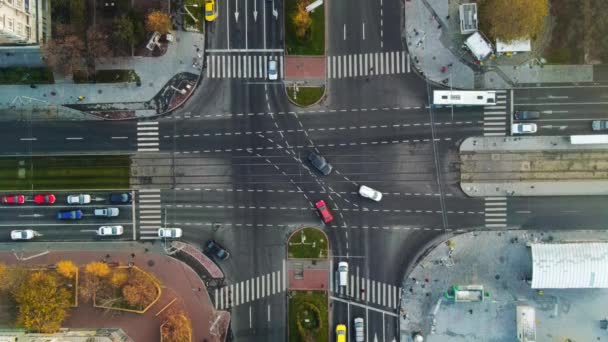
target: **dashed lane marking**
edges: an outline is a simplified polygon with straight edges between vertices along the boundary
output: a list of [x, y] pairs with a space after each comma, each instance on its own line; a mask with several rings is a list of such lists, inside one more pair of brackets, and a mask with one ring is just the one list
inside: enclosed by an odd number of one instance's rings
[[[197, 222], [174, 221], [176, 222], [168, 222], [167, 225], [182, 226], [201, 226], [213, 228], [219, 225], [227, 227], [244, 228], [254, 228], [283, 229], [289, 229], [302, 226], [299, 224], [277, 224], [245, 223], [235, 223]], [[340, 229], [364, 229], [392, 231], [440, 231], [463, 232], [471, 230], [467, 228], [451, 228], [445, 229], [442, 227], [429, 227], [407, 226], [377, 226], [373, 225], [369, 226], [365, 225], [361, 226], [357, 225], [345, 225], [347, 226], [330, 225], [329, 228]]]
[[[261, 189], [244, 189], [238, 188], [234, 189], [230, 188], [175, 188], [174, 191], [193, 191], [216, 192], [241, 192], [274, 193], [302, 193], [302, 191], [296, 190], [283, 190]], [[439, 197], [441, 195], [438, 193], [426, 193], [394, 192], [383, 192], [382, 195], [393, 196], [416, 196], [420, 197], [425, 196]], [[332, 193], [337, 193], [343, 195], [351, 194], [352, 195], [358, 195], [358, 192], [352, 191], [329, 191]], [[314, 194], [325, 194], [325, 192], [310, 190], [305, 193]], [[449, 193], [444, 196], [452, 196], [454, 195]]]

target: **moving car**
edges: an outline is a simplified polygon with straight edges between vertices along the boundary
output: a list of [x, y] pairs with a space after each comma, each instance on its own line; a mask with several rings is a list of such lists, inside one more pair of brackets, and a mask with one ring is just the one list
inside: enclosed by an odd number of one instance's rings
[[65, 211], [61, 211], [57, 213], [57, 219], [64, 220], [73, 220], [82, 219], [83, 215], [82, 211], [80, 210], [69, 210]]
[[96, 208], [98, 209], [94, 209], [94, 216], [101, 217], [115, 217], [119, 215], [119, 209], [117, 208]]
[[363, 197], [373, 200], [377, 202], [381, 201], [382, 197], [382, 193], [376, 190], [366, 186], [362, 185], [359, 189], [359, 194]]
[[34, 238], [36, 234], [33, 230], [27, 229], [25, 230], [12, 230], [11, 233], [11, 239], [14, 240], [29, 240]]
[[346, 325], [342, 324], [338, 324], [336, 327], [336, 342], [346, 342], [347, 340], [347, 330]]
[[308, 155], [308, 159], [314, 167], [318, 170], [324, 175], [328, 175], [332, 172], [333, 168], [326, 160], [325, 158], [313, 152], [312, 152]]
[[220, 245], [217, 241], [213, 240], [208, 240], [205, 245], [205, 252], [210, 254], [215, 257], [221, 260], [225, 260], [229, 258], [230, 254], [225, 248]]
[[116, 193], [110, 195], [110, 202], [114, 204], [127, 204], [131, 202], [131, 194], [127, 193]]
[[12, 195], [5, 195], [1, 197], [1, 200], [2, 204], [7, 204], [11, 205], [20, 204], [24, 204], [25, 202], [25, 196], [20, 194], [16, 194]]
[[364, 342], [365, 333], [364, 332], [364, 319], [360, 317], [358, 317], [354, 319], [355, 339], [356, 342]]
[[88, 194], [80, 194], [78, 195], [69, 195], [67, 198], [67, 203], [70, 204], [89, 204], [91, 201], [91, 196]]
[[340, 286], [347, 286], [348, 284], [348, 271], [349, 267], [347, 262], [342, 261], [338, 263], [339, 287]]
[[177, 238], [181, 237], [183, 233], [181, 228], [162, 228], [158, 229], [158, 236], [162, 238]]
[[324, 201], [322, 200], [321, 200], [315, 203], [316, 207], [321, 215], [324, 223], [328, 223], [332, 221], [334, 218], [333, 216], [328, 209]]
[[608, 120], [596, 120], [592, 121], [592, 130], [596, 131], [603, 130], [607, 130], [608, 128]]
[[514, 114], [514, 119], [517, 120], [535, 120], [540, 118], [540, 112], [534, 111], [516, 111]]
[[277, 62], [276, 60], [270, 60], [268, 64], [268, 79], [271, 80], [276, 80], [278, 79]]
[[513, 124], [512, 127], [512, 134], [521, 134], [536, 133], [537, 131], [537, 125], [533, 123], [520, 123], [518, 124]]
[[205, 3], [205, 20], [210, 22], [214, 21], [217, 17], [217, 12], [215, 6], [215, 1], [213, 0], [206, 0]]
[[117, 225], [115, 226], [101, 226], [97, 231], [97, 235], [102, 236], [119, 236], [123, 234], [124, 230], [123, 226]]
[[55, 203], [56, 199], [55, 195], [51, 194], [35, 194], [34, 197], [34, 203], [37, 204], [41, 205], [42, 204], [51, 204]]

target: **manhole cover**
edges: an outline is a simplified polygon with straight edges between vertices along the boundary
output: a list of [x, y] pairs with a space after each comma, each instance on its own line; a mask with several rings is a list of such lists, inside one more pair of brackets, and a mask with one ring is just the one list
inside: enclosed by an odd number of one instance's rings
[[155, 261], [153, 260], [148, 260], [147, 264], [150, 268], [151, 267], [155, 265]]

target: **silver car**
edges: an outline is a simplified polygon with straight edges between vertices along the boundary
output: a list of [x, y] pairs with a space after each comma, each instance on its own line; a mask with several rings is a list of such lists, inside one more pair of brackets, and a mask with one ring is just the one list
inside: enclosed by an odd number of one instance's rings
[[91, 196], [88, 194], [79, 194], [77, 195], [69, 195], [67, 198], [67, 203], [70, 204], [89, 204], [91, 201]]

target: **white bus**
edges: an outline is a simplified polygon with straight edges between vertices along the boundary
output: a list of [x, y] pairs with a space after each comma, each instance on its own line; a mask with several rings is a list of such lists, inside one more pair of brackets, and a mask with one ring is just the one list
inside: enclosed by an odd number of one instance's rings
[[583, 144], [608, 144], [608, 135], [573, 135], [571, 136], [570, 137], [570, 143], [574, 145]]
[[433, 105], [453, 105], [470, 106], [481, 105], [485, 106], [492, 105], [496, 105], [496, 91], [465, 91], [443, 90], [434, 90], [433, 97]]

